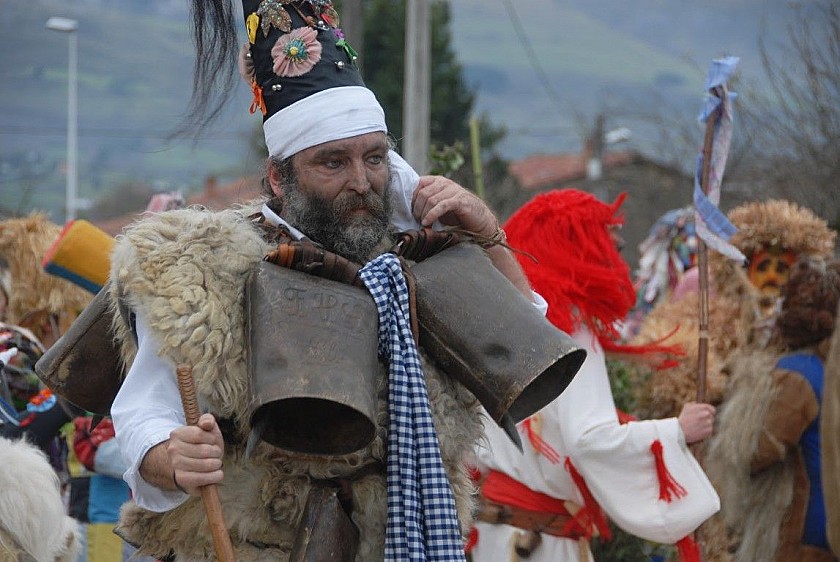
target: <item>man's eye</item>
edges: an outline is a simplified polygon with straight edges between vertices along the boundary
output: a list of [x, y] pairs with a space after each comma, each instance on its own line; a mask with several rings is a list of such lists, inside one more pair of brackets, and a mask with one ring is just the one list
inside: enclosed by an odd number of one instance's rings
[[381, 164], [384, 160], [384, 157], [381, 155], [373, 155], [368, 158], [368, 161], [370, 164], [377, 165]]
[[330, 160], [325, 162], [325, 166], [330, 169], [336, 169], [340, 168], [341, 164], [341, 160]]

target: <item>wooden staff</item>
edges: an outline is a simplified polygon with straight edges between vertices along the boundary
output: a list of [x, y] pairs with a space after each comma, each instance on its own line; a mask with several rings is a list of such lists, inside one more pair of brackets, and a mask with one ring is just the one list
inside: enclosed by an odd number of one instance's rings
[[[214, 484], [199, 487], [212, 536], [216, 557], [219, 562], [234, 562], [233, 548], [224, 519], [217, 486]], [[185, 414], [187, 425], [197, 425], [200, 416], [191, 366], [187, 365], [178, 365], [177, 370], [177, 377], [180, 394]]]
[[[696, 402], [701, 403], [706, 402], [706, 386], [709, 337], [709, 282], [708, 249], [704, 241], [698, 237], [698, 266], [699, 288], [699, 323], [697, 389]], [[703, 149], [703, 159], [701, 177], [701, 188], [706, 196], [709, 192], [709, 181], [714, 133], [714, 129], [722, 109], [722, 104], [707, 118]]]

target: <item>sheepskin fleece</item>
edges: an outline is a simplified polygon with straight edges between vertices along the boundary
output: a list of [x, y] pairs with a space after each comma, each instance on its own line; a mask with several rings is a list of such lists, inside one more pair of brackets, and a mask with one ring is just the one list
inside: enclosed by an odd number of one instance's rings
[[[226, 446], [224, 462], [225, 480], [218, 490], [238, 561], [287, 560], [312, 478], [351, 478], [368, 464], [385, 461], [386, 426], [385, 373], [382, 369], [377, 419], [379, 431], [370, 446], [351, 454], [333, 457], [303, 457], [260, 443], [250, 461], [243, 459], [244, 443], [249, 430], [246, 417], [249, 386], [245, 357], [244, 284], [248, 272], [270, 249], [242, 209], [217, 212], [188, 209], [155, 215], [130, 227], [118, 241], [112, 256], [113, 306], [121, 295], [131, 308], [143, 311], [161, 354], [175, 362], [192, 364], [199, 400], [206, 411], [235, 420], [239, 444]], [[441, 453], [455, 496], [462, 529], [470, 527], [474, 488], [462, 461], [482, 434], [478, 403], [470, 393], [423, 358], [426, 383], [441, 446]], [[141, 553], [161, 558], [173, 548], [180, 560], [215, 560], [201, 500], [192, 498], [177, 508], [162, 514], [145, 511], [130, 502], [123, 507], [118, 531], [126, 539], [141, 546]], [[353, 480], [354, 521], [362, 533], [357, 561], [382, 560], [386, 511], [385, 470]], [[116, 313], [115, 328], [122, 346], [124, 360], [130, 362], [136, 351], [128, 328]]]
[[[834, 554], [840, 559], [840, 478], [836, 477], [840, 472], [840, 415], [840, 323], [836, 322], [825, 366], [823, 394], [820, 416], [820, 426], [822, 461], [822, 474], [836, 476], [823, 478], [823, 491], [827, 517], [827, 527], [829, 543]], [[838, 308], [836, 319], [840, 317], [840, 308]]]
[[775, 560], [778, 547], [780, 525], [793, 499], [795, 460], [790, 454], [785, 462], [773, 466], [754, 476], [750, 476], [750, 465], [757, 448], [767, 414], [767, 406], [778, 389], [770, 375], [780, 354], [772, 350], [754, 351], [738, 354], [731, 361], [732, 376], [725, 401], [718, 412], [715, 431], [710, 441], [704, 465], [721, 498], [722, 509], [718, 517], [722, 517], [729, 539], [718, 537], [706, 541], [714, 549], [726, 544], [737, 550], [734, 559], [745, 562], [762, 562]]
[[45, 254], [62, 230], [58, 225], [50, 222], [43, 213], [35, 213], [27, 217], [0, 221], [0, 255], [8, 261], [11, 280], [11, 292], [5, 321], [12, 324], [19, 324], [24, 315], [36, 310], [45, 309], [59, 316], [59, 328], [64, 332], [92, 298], [91, 294], [70, 282], [44, 272], [41, 263]]
[[24, 439], [12, 440], [0, 437], [0, 561], [34, 560], [38, 562], [75, 562], [81, 542], [80, 527], [77, 521], [65, 514], [58, 477], [43, 453]]

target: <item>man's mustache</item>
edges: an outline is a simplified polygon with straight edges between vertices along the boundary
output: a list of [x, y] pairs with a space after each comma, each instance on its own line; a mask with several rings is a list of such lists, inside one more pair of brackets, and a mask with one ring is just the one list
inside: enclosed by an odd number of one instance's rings
[[384, 212], [384, 199], [372, 190], [362, 194], [351, 192], [345, 193], [338, 196], [334, 202], [334, 209], [341, 215], [360, 209], [367, 209], [372, 215], [377, 215]]

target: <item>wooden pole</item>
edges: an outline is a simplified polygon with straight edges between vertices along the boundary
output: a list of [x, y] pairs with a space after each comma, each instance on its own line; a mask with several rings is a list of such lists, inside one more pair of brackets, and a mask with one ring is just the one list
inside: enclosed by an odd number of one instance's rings
[[480, 154], [480, 127], [478, 118], [472, 117], [469, 122], [471, 143], [471, 153], [472, 165], [474, 176], [476, 193], [481, 199], [485, 199], [482, 165]]
[[[215, 552], [218, 562], [234, 562], [233, 548], [224, 518], [216, 484], [200, 487], [200, 490], [212, 537]], [[192, 372], [192, 367], [188, 365], [179, 365], [176, 370], [180, 394], [185, 414], [187, 425], [197, 425], [200, 416]]]
[[406, 0], [405, 56], [404, 60], [405, 68], [403, 102], [403, 149], [402, 154], [406, 161], [421, 175], [428, 173], [429, 167], [431, 66], [431, 39], [430, 6], [429, 0]]
[[[697, 393], [697, 403], [706, 402], [706, 384], [708, 364], [709, 332], [709, 282], [708, 249], [705, 243], [698, 237], [698, 266], [699, 288], [699, 319], [698, 352]], [[703, 148], [703, 162], [701, 174], [701, 187], [704, 194], [708, 195], [709, 189], [709, 181], [714, 133], [714, 129], [723, 106], [719, 106], [707, 119]]]

